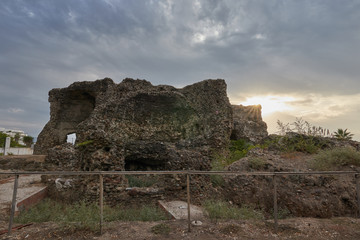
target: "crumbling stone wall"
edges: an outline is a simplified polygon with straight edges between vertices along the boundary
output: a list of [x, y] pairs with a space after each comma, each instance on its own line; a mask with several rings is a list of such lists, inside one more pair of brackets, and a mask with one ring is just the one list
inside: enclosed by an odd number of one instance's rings
[[[47, 154], [45, 164], [48, 170], [122, 171], [127, 170], [211, 170], [210, 162], [214, 151], [225, 152], [234, 128], [233, 119], [233, 110], [241, 107], [232, 107], [229, 102], [226, 91], [226, 84], [224, 80], [207, 80], [179, 89], [167, 85], [153, 86], [150, 82], [143, 80], [125, 79], [117, 85], [110, 78], [90, 82], [76, 82], [66, 88], [54, 89], [49, 92], [50, 112], [50, 120], [39, 135], [34, 154]], [[152, 200], [161, 198], [165, 195], [180, 198], [185, 196], [185, 183], [184, 176], [161, 176], [156, 188], [163, 194], [155, 194], [132, 190], [127, 193], [127, 179], [119, 176], [107, 176], [104, 180], [104, 193], [106, 201], [110, 204], [129, 201], [139, 194], [143, 197], [150, 194]], [[72, 177], [72, 187], [59, 190], [55, 183], [56, 178], [63, 179], [63, 176], [42, 178], [49, 184], [49, 192], [58, 198], [62, 197], [70, 201], [81, 197], [90, 200], [97, 200], [98, 189], [98, 177]], [[192, 191], [197, 192], [196, 196], [207, 196], [200, 192], [209, 192], [209, 176], [195, 176], [192, 182]], [[247, 120], [241, 124], [249, 125], [248, 120], [252, 118], [251, 111], [243, 111], [244, 116], [236, 119], [235, 130], [239, 121]], [[76, 133], [76, 145], [66, 143], [66, 136], [72, 133]], [[233, 138], [242, 138], [247, 134], [252, 135], [256, 134], [245, 130], [242, 135], [238, 134]], [[257, 111], [258, 116], [253, 121], [261, 120], [261, 112]], [[238, 116], [241, 112], [237, 111], [234, 116]], [[261, 130], [267, 135], [266, 128]]]
[[268, 136], [267, 127], [266, 123], [262, 120], [261, 109], [261, 105], [248, 106], [236, 105], [232, 105], [233, 115], [233, 122], [234, 126], [231, 135], [231, 139], [235, 140], [242, 139], [246, 139], [255, 143], [259, 142]]
[[104, 79], [91, 82], [76, 82], [72, 84], [67, 88], [59, 89], [53, 89], [49, 92], [50, 112], [50, 121], [45, 126], [39, 135], [37, 140], [37, 144], [35, 145], [34, 154], [48, 154], [48, 149], [65, 143], [67, 135], [71, 133], [76, 133], [78, 130], [78, 125], [90, 117], [95, 108], [95, 106], [99, 100], [104, 99], [104, 95], [108, 89], [112, 88], [115, 85], [111, 79]]
[[[230, 137], [232, 126], [232, 110], [226, 92], [226, 84], [224, 80], [207, 80], [179, 89], [167, 85], [153, 86], [149, 81], [141, 80], [126, 79], [116, 85], [110, 78], [90, 82], [77, 82], [66, 88], [54, 89], [49, 92], [50, 110], [50, 120], [39, 135], [34, 154], [48, 154], [47, 162], [52, 163], [58, 162], [63, 150], [68, 159], [75, 159], [69, 168], [81, 170], [167, 170], [185, 169], [210, 170], [210, 161], [209, 157], [211, 149], [221, 149], [226, 147]], [[76, 133], [77, 138], [74, 150], [69, 150], [69, 146], [65, 144], [66, 136], [71, 133]], [[64, 162], [61, 166], [68, 166]]]

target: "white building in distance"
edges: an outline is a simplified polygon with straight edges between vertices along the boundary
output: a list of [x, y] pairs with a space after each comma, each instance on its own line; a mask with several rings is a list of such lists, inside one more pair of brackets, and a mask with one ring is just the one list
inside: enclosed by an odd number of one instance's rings
[[25, 145], [23, 141], [23, 137], [27, 136], [29, 135], [24, 132], [25, 131], [19, 130], [14, 130], [10, 129], [0, 128], [0, 132], [4, 133], [13, 138], [15, 138], [15, 135], [18, 134], [19, 134], [19, 139], [18, 143], [22, 145]]

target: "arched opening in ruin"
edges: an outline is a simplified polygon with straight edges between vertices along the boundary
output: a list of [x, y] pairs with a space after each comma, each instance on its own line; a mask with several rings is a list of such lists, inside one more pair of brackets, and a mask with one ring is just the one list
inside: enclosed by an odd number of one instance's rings
[[[58, 116], [57, 128], [59, 131], [59, 143], [69, 142], [74, 144], [76, 139], [72, 134], [76, 133], [79, 124], [85, 120], [90, 116], [93, 111], [95, 107], [95, 98], [91, 92], [81, 91], [72, 91], [68, 93], [66, 98], [61, 102], [61, 108], [59, 109]], [[70, 134], [72, 139], [68, 140]]]
[[69, 143], [73, 144], [74, 145], [76, 141], [76, 133], [71, 133], [67, 135], [67, 137], [66, 142]]

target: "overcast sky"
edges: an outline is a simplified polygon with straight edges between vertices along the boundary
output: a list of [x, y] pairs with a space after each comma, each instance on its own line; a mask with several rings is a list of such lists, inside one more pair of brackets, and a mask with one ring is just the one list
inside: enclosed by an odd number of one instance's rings
[[234, 104], [245, 103], [249, 98], [258, 97], [263, 100], [267, 95], [268, 102], [274, 101], [281, 105], [267, 111], [264, 117], [270, 132], [275, 131], [276, 119], [289, 123], [300, 116], [314, 125], [320, 125], [334, 131], [338, 128], [347, 128], [360, 140], [360, 0], [308, 0], [262, 0], [205, 1], [183, 0], [152, 1], [76, 0], [0, 0], [0, 127], [23, 130], [36, 137], [49, 119], [48, 91], [54, 88], [66, 87], [75, 81], [91, 81], [108, 77], [118, 83], [127, 77], [145, 79], [156, 85], [164, 84], [182, 87], [206, 79], [222, 78], [227, 81], [229, 100]]

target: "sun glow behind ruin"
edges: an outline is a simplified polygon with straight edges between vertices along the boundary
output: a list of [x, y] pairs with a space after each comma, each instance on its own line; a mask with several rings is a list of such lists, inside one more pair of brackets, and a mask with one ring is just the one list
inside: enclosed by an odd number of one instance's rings
[[256, 105], [260, 104], [262, 107], [262, 114], [265, 116], [272, 113], [277, 112], [289, 111], [293, 110], [293, 108], [289, 103], [295, 100], [293, 97], [281, 96], [273, 96], [270, 95], [266, 96], [255, 96], [247, 98], [246, 97], [246, 101], [240, 103], [240, 104], [245, 106], [252, 105]]

